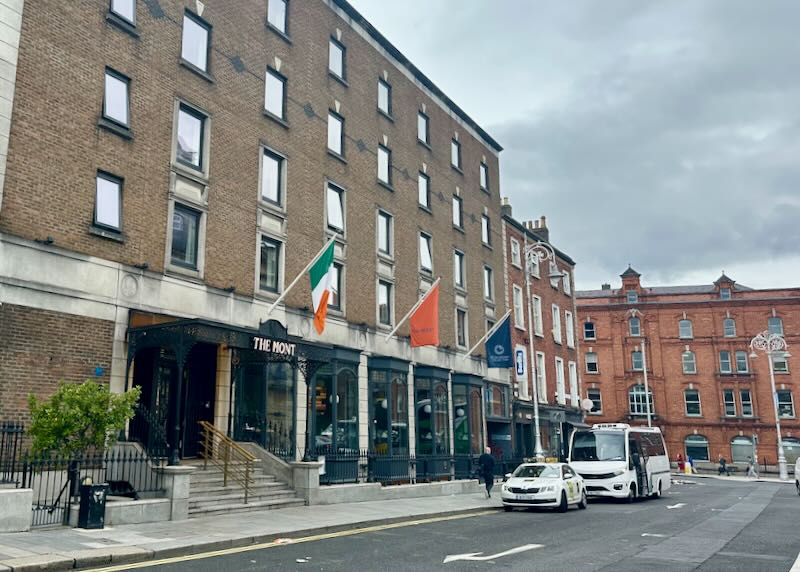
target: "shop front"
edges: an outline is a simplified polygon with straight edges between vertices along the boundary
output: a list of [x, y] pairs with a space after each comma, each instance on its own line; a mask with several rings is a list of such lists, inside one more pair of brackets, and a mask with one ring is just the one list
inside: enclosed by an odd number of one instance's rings
[[170, 464], [179, 464], [182, 458], [191, 458], [202, 454], [200, 426], [204, 422], [236, 440], [256, 442], [266, 449], [286, 458], [295, 458], [296, 412], [295, 401], [298, 372], [311, 376], [330, 360], [330, 348], [289, 336], [284, 326], [274, 320], [263, 323], [258, 330], [235, 327], [220, 323], [197, 319], [182, 319], [134, 312], [131, 316], [128, 338], [127, 380], [142, 388], [142, 398], [129, 428], [128, 438], [140, 442], [151, 454], [169, 457]]
[[416, 458], [417, 480], [433, 480], [450, 478], [450, 406], [448, 394], [449, 370], [425, 366], [417, 366], [414, 372], [416, 446]]
[[454, 453], [454, 469], [456, 478], [470, 478], [474, 473], [474, 461], [483, 451], [483, 400], [482, 395], [483, 379], [478, 376], [468, 374], [454, 373], [452, 377], [452, 389], [453, 399], [452, 406]]
[[411, 482], [411, 460], [409, 445], [408, 378], [409, 362], [389, 357], [371, 357], [368, 362], [369, 427], [368, 476], [369, 480], [387, 483]]
[[486, 420], [488, 443], [493, 455], [498, 458], [508, 458], [512, 457], [511, 415], [509, 397], [509, 386], [493, 383], [486, 383]]
[[313, 408], [311, 434], [312, 438], [312, 445], [316, 455], [325, 455], [358, 452], [359, 444], [358, 387], [358, 370], [360, 359], [360, 352], [342, 348], [334, 348], [331, 353], [331, 361], [320, 368], [314, 376], [312, 402]]

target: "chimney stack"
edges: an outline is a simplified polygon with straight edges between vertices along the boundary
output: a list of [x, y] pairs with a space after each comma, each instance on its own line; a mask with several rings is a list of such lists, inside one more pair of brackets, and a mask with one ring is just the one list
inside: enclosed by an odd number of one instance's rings
[[540, 236], [543, 241], [549, 242], [549, 230], [546, 224], [546, 216], [541, 216], [538, 220], [530, 222], [535, 231], [539, 237]]
[[611, 285], [608, 283], [603, 283], [601, 286], [601, 290], [606, 291], [610, 291], [611, 289]]
[[509, 198], [507, 197], [503, 197], [501, 207], [501, 215], [506, 216], [513, 219], [513, 213]]

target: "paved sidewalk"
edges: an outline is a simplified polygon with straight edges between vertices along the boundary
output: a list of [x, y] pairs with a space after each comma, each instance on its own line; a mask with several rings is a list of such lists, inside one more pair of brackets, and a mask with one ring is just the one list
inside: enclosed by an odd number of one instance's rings
[[486, 499], [484, 493], [292, 508], [270, 511], [242, 513], [180, 521], [108, 527], [102, 530], [87, 530], [63, 527], [22, 533], [0, 534], [0, 572], [39, 570], [64, 570], [133, 562], [273, 541], [283, 537], [297, 537], [440, 515], [475, 512], [501, 508], [499, 491], [492, 499]]

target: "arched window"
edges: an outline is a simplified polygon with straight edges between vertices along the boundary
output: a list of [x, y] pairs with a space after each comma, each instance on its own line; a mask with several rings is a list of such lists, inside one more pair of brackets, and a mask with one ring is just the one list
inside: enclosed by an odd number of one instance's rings
[[784, 437], [782, 441], [787, 464], [791, 465], [795, 464], [800, 454], [800, 439], [792, 437]]
[[651, 415], [654, 411], [652, 390], [648, 393], [646, 398], [645, 388], [642, 384], [633, 386], [629, 390], [629, 411], [631, 415], [647, 415], [647, 401], [649, 401]]
[[687, 319], [683, 319], [679, 321], [679, 338], [684, 339], [693, 339], [693, 329], [691, 320]]
[[685, 351], [682, 355], [682, 361], [683, 373], [688, 374], [695, 374], [697, 370], [696, 369], [696, 363], [695, 354], [691, 351]]
[[725, 318], [723, 321], [723, 327], [724, 337], [736, 337], [736, 324], [734, 318]]
[[694, 460], [709, 461], [709, 444], [707, 438], [701, 435], [690, 435], [686, 437], [684, 442], [686, 458], [690, 457]]
[[753, 444], [750, 437], [740, 436], [732, 438], [731, 445], [731, 457], [733, 462], [741, 462], [746, 463], [753, 455]]
[[629, 335], [632, 336], [637, 336], [637, 337], [641, 335], [641, 325], [639, 317], [631, 317], [629, 320]]

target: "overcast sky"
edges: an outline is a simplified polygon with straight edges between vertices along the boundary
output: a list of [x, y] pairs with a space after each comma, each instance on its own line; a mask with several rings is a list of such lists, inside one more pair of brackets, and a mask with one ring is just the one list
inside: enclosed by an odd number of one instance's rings
[[501, 155], [501, 193], [511, 198], [517, 220], [547, 216], [553, 243], [577, 260], [577, 287], [595, 289], [604, 281], [619, 286], [619, 274], [631, 263], [643, 276], [643, 285], [711, 283], [723, 271], [742, 284], [755, 287], [800, 286], [800, 8], [797, 0], [403, 0], [350, 0], [357, 9], [506, 149]]

